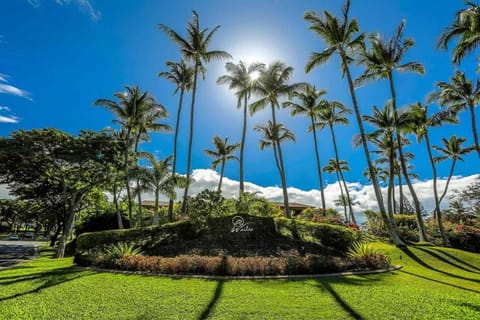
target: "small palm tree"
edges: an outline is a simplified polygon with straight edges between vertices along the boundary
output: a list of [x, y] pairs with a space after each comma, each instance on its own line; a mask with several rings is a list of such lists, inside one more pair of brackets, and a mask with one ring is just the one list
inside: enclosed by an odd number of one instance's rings
[[225, 84], [229, 86], [229, 89], [236, 90], [235, 94], [237, 97], [237, 108], [241, 108], [243, 103], [243, 113], [242, 136], [240, 147], [239, 168], [240, 172], [239, 173], [240, 184], [239, 191], [239, 199], [244, 191], [244, 152], [246, 136], [247, 122], [248, 100], [250, 99], [252, 88], [254, 81], [252, 78], [252, 74], [259, 71], [264, 68], [264, 64], [260, 63], [254, 63], [247, 65], [245, 62], [241, 61], [237, 64], [228, 62], [225, 67], [228, 74], [218, 77], [217, 84]]
[[267, 126], [261, 126], [257, 125], [254, 130], [262, 133], [262, 137], [260, 141], [260, 149], [262, 150], [269, 147], [273, 147], [275, 163], [279, 172], [281, 180], [284, 199], [284, 213], [287, 218], [291, 218], [291, 216], [288, 201], [288, 195], [285, 171], [282, 154], [280, 151], [279, 147], [283, 142], [296, 140], [294, 133], [292, 132], [281, 123], [274, 125], [272, 121], [269, 120]]
[[322, 17], [311, 11], [305, 13], [304, 17], [310, 24], [309, 29], [322, 38], [328, 46], [321, 52], [313, 52], [310, 57], [305, 67], [306, 73], [309, 73], [312, 69], [325, 63], [336, 53], [340, 56], [342, 76], [347, 75], [348, 84], [357, 122], [360, 132], [361, 143], [364, 151], [380, 213], [390, 235], [394, 243], [399, 246], [404, 246], [405, 244], [400, 238], [393, 225], [388, 218], [383, 201], [383, 196], [376, 176], [374, 173], [374, 167], [368, 147], [368, 140], [363, 126], [362, 117], [356, 96], [353, 80], [349, 66], [354, 60], [353, 54], [365, 47], [364, 41], [365, 37], [365, 33], [359, 33], [359, 26], [356, 19], [349, 19], [350, 0], [347, 0], [342, 12], [342, 18], [337, 18], [328, 11], [324, 11]]
[[452, 60], [455, 64], [459, 64], [464, 57], [475, 50], [480, 44], [480, 6], [470, 1], [464, 1], [467, 7], [456, 12], [454, 22], [444, 30], [438, 42], [438, 47], [442, 49], [447, 49], [448, 43], [457, 38], [459, 39], [453, 51], [453, 56]]
[[212, 168], [216, 169], [219, 164], [221, 166], [220, 175], [219, 186], [218, 184], [217, 192], [221, 192], [221, 187], [224, 174], [225, 165], [227, 161], [232, 160], [237, 160], [238, 162], [238, 157], [232, 154], [237, 151], [240, 145], [237, 143], [232, 144], [228, 144], [228, 136], [224, 139], [216, 135], [213, 139], [213, 144], [216, 150], [210, 150], [208, 149], [204, 151], [206, 155], [215, 158], [212, 162]]
[[443, 82], [438, 82], [436, 85], [439, 90], [430, 94], [428, 98], [428, 102], [436, 102], [441, 106], [446, 106], [449, 110], [451, 112], [455, 114], [462, 110], [467, 109], [470, 111], [471, 125], [476, 150], [479, 157], [480, 157], [480, 148], [474, 108], [477, 106], [480, 101], [480, 83], [479, 79], [475, 84], [473, 82], [466, 78], [465, 73], [457, 70], [451, 79], [451, 83]]
[[283, 102], [284, 107], [291, 107], [291, 116], [300, 115], [304, 115], [308, 117], [310, 124], [308, 130], [313, 133], [313, 137], [314, 147], [317, 165], [317, 171], [319, 179], [319, 185], [321, 196], [322, 207], [325, 211], [326, 208], [324, 191], [323, 180], [321, 169], [321, 165], [320, 156], [318, 148], [317, 135], [315, 123], [316, 118], [318, 117], [322, 109], [327, 102], [321, 98], [327, 93], [326, 90], [318, 90], [312, 85], [308, 84], [303, 87], [294, 91], [290, 96], [297, 99], [301, 102], [299, 104], [292, 101]]
[[[451, 178], [453, 175], [456, 163], [458, 160], [463, 161], [462, 156], [469, 153], [475, 150], [471, 147], [464, 148], [462, 145], [466, 142], [466, 139], [462, 137], [457, 138], [454, 134], [449, 140], [442, 138], [442, 147], [434, 146], [432, 147], [442, 155], [435, 158], [435, 161], [438, 162], [449, 159], [451, 159], [452, 163], [450, 169], [445, 188], [438, 201], [440, 207], [441, 202], [446, 195]], [[445, 231], [443, 226], [441, 214], [437, 214], [437, 220], [439, 227], [441, 235], [443, 239], [445, 245], [449, 245], [449, 241], [446, 236]]]
[[[159, 23], [159, 28], [167, 34], [173, 42], [179, 46], [183, 58], [193, 63], [194, 70], [192, 84], [192, 95], [190, 113], [190, 129], [186, 171], [187, 181], [190, 181], [191, 161], [191, 157], [194, 129], [195, 102], [197, 87], [197, 79], [200, 72], [205, 79], [206, 69], [204, 65], [212, 60], [225, 59], [230, 59], [231, 55], [225, 51], [215, 50], [209, 51], [209, 47], [214, 35], [220, 27], [219, 24], [210, 31], [209, 28], [201, 29], [197, 12], [193, 10], [193, 19], [187, 23], [187, 39], [183, 38], [179, 34], [169, 27]], [[182, 213], [187, 214], [187, 201], [189, 184], [186, 185], [182, 205]]]
[[[343, 171], [349, 171], [350, 169], [346, 160], [341, 160], [337, 161], [336, 159], [330, 159], [327, 165], [323, 167], [322, 171], [329, 173], [336, 173], [341, 195], [339, 196], [343, 199], [351, 199], [348, 191], [348, 187], [344, 179], [342, 179]], [[350, 201], [346, 201], [342, 204], [344, 204], [344, 211], [346, 221], [350, 220], [356, 223], [356, 221], [353, 213], [352, 202]], [[347, 213], [347, 205], [350, 210], [350, 219], [348, 218]], [[344, 194], [344, 190], [346, 190], [346, 194]], [[342, 176], [340, 175], [342, 172]], [[342, 185], [343, 182], [343, 187]]]
[[[160, 72], [158, 76], [166, 79], [173, 83], [175, 86], [174, 94], [180, 92], [179, 102], [178, 107], [175, 125], [172, 168], [173, 175], [176, 175], [177, 152], [178, 132], [179, 134], [180, 121], [183, 104], [184, 93], [190, 91], [192, 87], [193, 75], [194, 71], [192, 67], [187, 65], [186, 61], [183, 59], [179, 62], [168, 61], [164, 64], [169, 68], [169, 71]], [[174, 199], [169, 199], [168, 216], [169, 221], [173, 221], [173, 205]]]

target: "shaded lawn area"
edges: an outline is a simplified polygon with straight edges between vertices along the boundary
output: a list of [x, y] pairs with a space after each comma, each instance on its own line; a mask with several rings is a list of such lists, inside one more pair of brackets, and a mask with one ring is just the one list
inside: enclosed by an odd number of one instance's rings
[[392, 263], [405, 266], [400, 270], [383, 274], [298, 280], [222, 280], [179, 279], [151, 276], [114, 274], [73, 267], [71, 258], [57, 260], [51, 259], [51, 253], [43, 252], [41, 257], [11, 269], [0, 271], [0, 319], [230, 319], [464, 319], [480, 319], [480, 255], [447, 248], [423, 246], [411, 247], [403, 251], [383, 243], [376, 243], [377, 247], [392, 258]]

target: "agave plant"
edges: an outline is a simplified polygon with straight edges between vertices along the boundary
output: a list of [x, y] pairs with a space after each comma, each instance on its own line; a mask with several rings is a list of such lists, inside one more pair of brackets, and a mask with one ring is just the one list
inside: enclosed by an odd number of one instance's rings
[[379, 253], [373, 246], [370, 242], [355, 241], [347, 253], [347, 255], [357, 266], [362, 269], [376, 269], [389, 268], [390, 264], [389, 258], [383, 254]]
[[118, 242], [118, 243], [110, 245], [105, 251], [106, 256], [113, 260], [122, 258], [125, 256], [131, 256], [142, 255], [143, 253], [134, 243], [120, 242]]

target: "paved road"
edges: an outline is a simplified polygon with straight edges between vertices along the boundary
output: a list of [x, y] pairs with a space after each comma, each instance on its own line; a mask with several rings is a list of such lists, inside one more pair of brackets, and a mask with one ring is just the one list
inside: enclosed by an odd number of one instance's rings
[[0, 270], [5, 268], [10, 267], [16, 264], [30, 259], [34, 256], [36, 252], [35, 247], [43, 243], [44, 242], [32, 241], [24, 241], [20, 240], [16, 241], [10, 241], [0, 240]]

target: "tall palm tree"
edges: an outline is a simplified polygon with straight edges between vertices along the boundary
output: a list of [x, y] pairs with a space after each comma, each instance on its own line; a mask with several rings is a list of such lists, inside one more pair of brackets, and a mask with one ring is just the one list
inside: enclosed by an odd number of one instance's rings
[[[193, 140], [195, 107], [195, 102], [197, 87], [197, 79], [200, 72], [205, 79], [206, 68], [204, 64], [208, 64], [211, 60], [222, 59], [228, 59], [232, 57], [227, 51], [213, 50], [209, 51], [209, 47], [214, 35], [220, 27], [219, 24], [210, 31], [208, 28], [200, 29], [199, 18], [197, 12], [193, 10], [193, 19], [188, 22], [187, 29], [187, 39], [180, 36], [176, 31], [165, 25], [159, 23], [159, 28], [166, 33], [171, 40], [180, 48], [183, 58], [193, 63], [194, 67], [192, 86], [192, 95], [190, 111], [190, 129], [186, 171], [187, 180], [190, 181], [191, 161], [191, 156]], [[187, 214], [187, 203], [188, 191], [190, 183], [188, 182], [185, 188], [182, 206], [182, 213]]]
[[[174, 94], [180, 93], [175, 125], [175, 129], [172, 162], [172, 172], [175, 177], [176, 173], [178, 135], [180, 124], [181, 113], [183, 105], [183, 99], [185, 92], [191, 91], [194, 69], [190, 66], [188, 66], [185, 60], [183, 59], [179, 62], [168, 61], [164, 64], [169, 68], [169, 71], [160, 72], [158, 76], [166, 79], [173, 83], [175, 86]], [[168, 215], [168, 219], [170, 222], [174, 220], [173, 213], [173, 198], [169, 198]]]
[[327, 43], [327, 48], [320, 52], [313, 52], [310, 57], [305, 67], [305, 71], [308, 73], [314, 68], [325, 63], [336, 53], [340, 56], [342, 76], [347, 76], [348, 83], [357, 122], [359, 127], [361, 140], [374, 190], [377, 201], [382, 218], [394, 243], [399, 246], [404, 246], [405, 244], [400, 238], [398, 233], [388, 217], [383, 202], [383, 198], [377, 177], [374, 173], [374, 166], [372, 162], [362, 121], [362, 117], [356, 96], [352, 77], [349, 65], [354, 60], [351, 54], [356, 52], [365, 46], [364, 42], [365, 36], [363, 33], [358, 34], [359, 30], [359, 26], [356, 19], [350, 20], [348, 16], [350, 7], [350, 0], [347, 0], [342, 12], [342, 19], [337, 18], [327, 11], [324, 11], [322, 17], [311, 11], [305, 13], [304, 18], [311, 23], [309, 29], [321, 37]]
[[454, 22], [449, 26], [448, 26], [442, 34], [438, 42], [438, 47], [442, 49], [447, 49], [449, 42], [459, 37], [459, 39], [453, 51], [453, 55], [452, 60], [455, 64], [459, 64], [464, 57], [475, 50], [480, 44], [480, 6], [470, 1], [464, 1], [467, 7], [456, 12]]
[[[279, 99], [292, 93], [296, 90], [305, 85], [304, 83], [289, 84], [289, 80], [293, 72], [293, 68], [277, 60], [265, 68], [261, 69], [260, 75], [251, 90], [259, 99], [250, 105], [250, 111], [253, 114], [269, 105], [271, 106], [272, 119], [264, 128], [269, 128], [272, 134], [275, 134], [274, 139], [271, 140], [274, 148], [274, 153], [278, 158], [279, 164], [281, 169], [280, 173], [282, 180], [285, 180], [285, 171], [283, 167], [283, 156], [280, 137], [289, 130], [283, 125], [277, 125], [276, 114], [275, 110], [281, 107]], [[290, 209], [288, 203], [288, 195], [286, 187], [286, 181], [282, 181], [284, 199], [285, 215], [290, 218]]]
[[227, 74], [222, 76], [217, 79], [217, 84], [228, 85], [230, 90], [236, 90], [235, 94], [237, 97], [237, 108], [241, 108], [243, 103], [243, 112], [242, 135], [240, 146], [239, 169], [239, 177], [240, 181], [239, 194], [239, 200], [244, 192], [244, 152], [246, 136], [247, 122], [248, 101], [251, 95], [252, 87], [254, 80], [252, 77], [253, 73], [258, 72], [264, 67], [264, 63], [254, 63], [247, 65], [244, 61], [239, 61], [239, 63], [235, 64], [229, 61], [225, 66]]
[[216, 135], [213, 139], [213, 144], [216, 150], [211, 150], [207, 149], [203, 152], [207, 155], [214, 158], [212, 162], [212, 168], [216, 169], [219, 164], [221, 166], [220, 175], [219, 186], [218, 184], [217, 192], [221, 192], [221, 187], [224, 174], [225, 165], [227, 161], [232, 160], [239, 160], [238, 157], [233, 154], [238, 149], [240, 145], [237, 143], [232, 144], [228, 144], [228, 136], [224, 139]]
[[[107, 99], [97, 99], [94, 103], [95, 106], [103, 106], [113, 113], [117, 118], [112, 122], [119, 124], [123, 131], [124, 159], [125, 185], [127, 194], [128, 210], [128, 215], [131, 222], [132, 220], [132, 198], [130, 184], [130, 176], [127, 174], [130, 170], [134, 162], [131, 156], [132, 150], [136, 153], [141, 137], [145, 137], [146, 132], [151, 129], [155, 130], [159, 129], [155, 123], [157, 118], [166, 116], [166, 111], [163, 106], [156, 103], [155, 99], [146, 92], [142, 92], [138, 86], [135, 87], [125, 86], [126, 92], [118, 92], [113, 95], [118, 101]], [[163, 129], [165, 125], [158, 125]]]
[[326, 90], [317, 90], [312, 84], [308, 84], [303, 87], [296, 90], [291, 94], [291, 98], [297, 98], [301, 103], [296, 103], [292, 101], [287, 101], [283, 103], [283, 106], [291, 108], [291, 116], [304, 115], [309, 118], [310, 124], [308, 130], [312, 132], [317, 166], [317, 171], [319, 179], [319, 186], [321, 194], [322, 210], [326, 210], [325, 198], [320, 156], [318, 148], [317, 134], [316, 130], [315, 121], [325, 104], [325, 100], [321, 99], [327, 92]]
[[[337, 176], [337, 181], [339, 185], [340, 190], [340, 194], [341, 199], [345, 199], [350, 198], [349, 193], [348, 196], [344, 194], [344, 187], [348, 193], [348, 188], [346, 185], [345, 181], [341, 179], [340, 172], [341, 172], [350, 170], [346, 160], [342, 160], [338, 161], [335, 159], [329, 159], [329, 163], [322, 168], [323, 171], [331, 174], [335, 172]], [[353, 208], [350, 212], [350, 216], [347, 215], [347, 206], [352, 209], [352, 205], [351, 201], [343, 201], [345, 220], [347, 221], [353, 218], [352, 222], [356, 220], [355, 219], [353, 213]], [[342, 185], [343, 182], [343, 187]]]
[[[432, 147], [442, 155], [436, 158], [435, 161], [438, 162], [449, 159], [453, 160], [452, 162], [449, 173], [446, 183], [445, 188], [438, 201], [440, 207], [441, 202], [446, 195], [451, 178], [453, 175], [456, 163], [458, 160], [463, 161], [462, 155], [466, 154], [475, 150], [471, 147], [464, 148], [462, 145], [465, 143], [466, 139], [462, 137], [457, 138], [454, 134], [450, 139], [442, 138], [442, 147], [434, 146]], [[446, 236], [442, 221], [442, 217], [439, 212], [437, 215], [437, 220], [442, 238], [445, 245], [449, 245], [449, 241]]]
[[436, 102], [441, 106], [446, 106], [452, 112], [457, 113], [460, 111], [468, 108], [470, 112], [471, 124], [476, 150], [479, 157], [480, 157], [480, 148], [478, 134], [476, 125], [475, 110], [474, 110], [480, 101], [480, 81], [477, 79], [475, 86], [473, 82], [466, 78], [465, 73], [457, 70], [454, 76], [450, 78], [451, 83], [443, 82], [438, 82], [436, 85], [439, 90], [430, 94], [428, 98], [428, 102]]
[[286, 178], [285, 171], [283, 163], [283, 157], [280, 149], [279, 148], [282, 143], [288, 141], [295, 141], [295, 136], [293, 132], [292, 132], [281, 123], [274, 124], [273, 121], [269, 120], [266, 126], [257, 125], [254, 130], [262, 133], [262, 137], [260, 141], [260, 149], [262, 150], [269, 147], [273, 147], [275, 163], [279, 172], [281, 180], [284, 199], [284, 213], [287, 218], [291, 218], [291, 215], [288, 202], [288, 196]]
[[[363, 50], [360, 56], [359, 63], [365, 66], [367, 70], [354, 82], [357, 86], [373, 80], [381, 80], [385, 79], [389, 81], [394, 118], [398, 118], [397, 111], [396, 91], [395, 90], [393, 72], [411, 72], [424, 75], [425, 71], [423, 65], [417, 62], [411, 62], [403, 63], [402, 61], [406, 53], [414, 44], [414, 40], [410, 38], [403, 39], [406, 21], [404, 19], [398, 27], [394, 36], [389, 39], [384, 39], [378, 36], [373, 36], [369, 37], [371, 48], [368, 50]], [[395, 129], [397, 143], [401, 170], [406, 182], [413, 200], [416, 211], [416, 217], [419, 230], [419, 235], [420, 241], [426, 241], [426, 232], [423, 220], [421, 206], [420, 202], [408, 174], [406, 161], [401, 141], [402, 135], [400, 130]]]
[[[315, 125], [321, 129], [328, 125], [331, 135], [334, 148], [335, 156], [336, 163], [341, 163], [339, 156], [338, 148], [336, 138], [334, 127], [335, 124], [340, 124], [347, 125], [349, 122], [346, 116], [352, 112], [341, 103], [336, 101], [331, 101], [323, 100], [322, 105], [321, 111], [318, 115], [317, 120]], [[339, 176], [344, 186], [347, 199], [350, 199], [350, 193], [348, 188], [346, 182], [343, 172], [342, 166], [339, 166], [338, 171]], [[355, 222], [356, 221], [353, 210], [352, 203], [351, 201], [347, 201], [349, 208], [350, 219]]]

